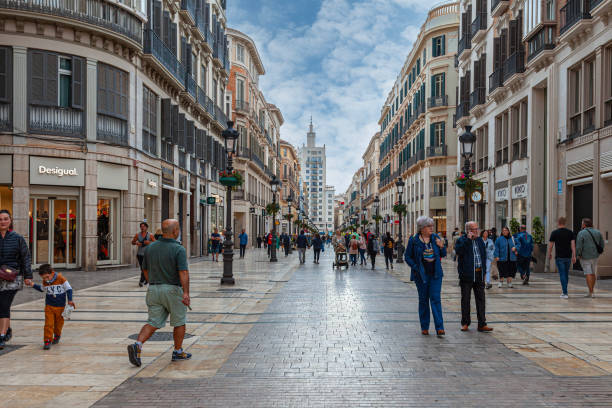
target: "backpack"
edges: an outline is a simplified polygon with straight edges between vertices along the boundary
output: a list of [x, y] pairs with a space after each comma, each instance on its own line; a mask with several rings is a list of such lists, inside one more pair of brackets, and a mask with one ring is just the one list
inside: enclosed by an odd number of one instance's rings
[[373, 239], [372, 242], [372, 249], [374, 252], [378, 252], [380, 251], [380, 247], [379, 243], [377, 239]]
[[356, 243], [352, 243], [351, 245], [351, 249], [354, 250], [358, 250], [358, 244]]

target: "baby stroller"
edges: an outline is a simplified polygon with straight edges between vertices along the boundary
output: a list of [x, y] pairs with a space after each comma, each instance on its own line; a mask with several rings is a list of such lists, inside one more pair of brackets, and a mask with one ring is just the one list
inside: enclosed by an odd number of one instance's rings
[[346, 251], [346, 249], [343, 244], [339, 244], [334, 248], [335, 250], [335, 260], [333, 264], [332, 269], [336, 269], [334, 268], [340, 269], [344, 266], [347, 270], [349, 268], [348, 255]]

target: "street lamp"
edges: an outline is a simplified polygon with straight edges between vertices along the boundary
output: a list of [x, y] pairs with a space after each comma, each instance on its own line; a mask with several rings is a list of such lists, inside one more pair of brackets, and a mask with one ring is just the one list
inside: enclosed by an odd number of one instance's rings
[[[291, 210], [293, 199], [293, 192], [291, 192], [289, 196], [286, 200], [288, 204], [289, 214], [288, 220], [289, 222], [289, 239], [291, 243], [292, 236], [291, 223], [292, 218], [291, 215]], [[293, 252], [292, 251], [292, 246], [290, 243], [289, 247], [289, 253]]]
[[[273, 220], [272, 231], [272, 246], [271, 251], [270, 262], [277, 262], [278, 260], [276, 254], [276, 213], [273, 213], [273, 217], [272, 222]], [[272, 192], [274, 208], [276, 203], [276, 193], [281, 182], [273, 174], [270, 184]]]
[[[399, 227], [398, 242], [396, 246], [398, 252], [397, 259], [396, 263], [403, 263], [403, 258], [402, 229], [402, 222], [403, 214], [400, 210], [399, 214]], [[395, 183], [397, 187], [400, 207], [401, 209], [402, 201], [402, 197], [403, 191], [405, 184], [401, 177], [398, 177], [396, 183]]]
[[[233, 277], [233, 253], [232, 230], [232, 210], [231, 205], [232, 201], [232, 186], [227, 184], [227, 200], [226, 229], [226, 240], [224, 244], [223, 257], [223, 275], [221, 279], [221, 284], [228, 284], [232, 285], [236, 282]], [[233, 127], [233, 121], [227, 121], [227, 129], [223, 131], [221, 135], [224, 139], [227, 158], [227, 171], [230, 175], [233, 170], [233, 157], [235, 154], [239, 134]]]
[[[461, 145], [461, 155], [464, 159], [463, 172], [466, 178], [469, 179], [471, 172], [471, 165], [470, 160], [472, 156], [473, 152], [473, 148], [476, 141], [476, 136], [471, 131], [472, 126], [465, 126], [465, 132], [459, 136], [459, 140]], [[469, 205], [470, 197], [468, 196], [468, 192], [464, 189], [464, 224], [468, 222], [469, 212]]]
[[376, 195], [374, 201], [375, 205], [376, 219], [376, 236], [379, 237], [379, 210], [380, 200], [378, 195]]

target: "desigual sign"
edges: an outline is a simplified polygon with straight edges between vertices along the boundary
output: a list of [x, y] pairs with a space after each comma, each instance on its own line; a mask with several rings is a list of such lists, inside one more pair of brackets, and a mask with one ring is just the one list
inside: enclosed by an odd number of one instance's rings
[[84, 186], [85, 164], [84, 160], [50, 157], [30, 156], [30, 184], [41, 185], [70, 186]]
[[75, 168], [61, 168], [57, 166], [53, 168], [44, 166], [43, 164], [38, 167], [38, 174], [44, 174], [55, 175], [59, 177], [68, 176], [79, 176], [76, 166]]

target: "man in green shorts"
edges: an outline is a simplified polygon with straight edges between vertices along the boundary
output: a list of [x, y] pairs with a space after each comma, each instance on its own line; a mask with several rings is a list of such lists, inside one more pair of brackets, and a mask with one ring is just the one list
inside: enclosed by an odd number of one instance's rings
[[174, 339], [174, 349], [171, 361], [188, 360], [192, 355], [183, 351], [182, 346], [186, 329], [186, 308], [190, 305], [189, 288], [189, 274], [185, 248], [176, 241], [180, 232], [178, 220], [174, 219], [167, 219], [162, 222], [162, 238], [150, 244], [146, 248], [142, 265], [142, 270], [149, 284], [146, 299], [148, 310], [148, 321], [142, 328], [135, 343], [127, 347], [129, 360], [134, 365], [140, 367], [142, 362], [140, 358], [142, 346], [156, 330], [164, 327], [168, 316], [170, 316], [170, 325], [174, 327], [173, 335]]

